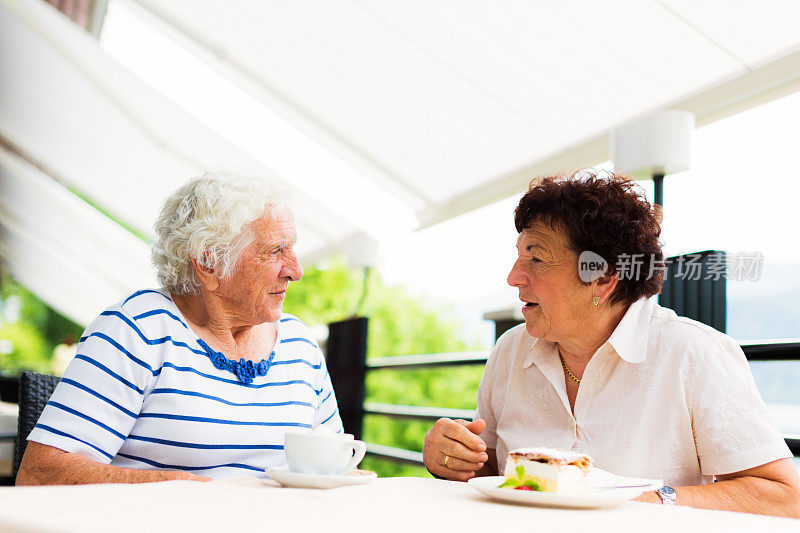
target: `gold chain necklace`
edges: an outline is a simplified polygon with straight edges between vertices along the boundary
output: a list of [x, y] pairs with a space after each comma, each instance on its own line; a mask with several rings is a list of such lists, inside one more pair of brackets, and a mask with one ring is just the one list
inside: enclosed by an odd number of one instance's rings
[[568, 375], [575, 383], [579, 384], [581, 383], [581, 379], [577, 378], [573, 372], [571, 371], [563, 357], [559, 352], [559, 356], [561, 360], [562, 364], [563, 367]]

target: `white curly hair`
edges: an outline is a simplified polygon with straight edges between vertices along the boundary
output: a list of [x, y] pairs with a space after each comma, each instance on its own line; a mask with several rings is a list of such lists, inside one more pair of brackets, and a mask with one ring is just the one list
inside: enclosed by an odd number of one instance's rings
[[172, 293], [183, 295], [197, 294], [200, 285], [193, 268], [192, 258], [202, 265], [215, 271], [220, 278], [228, 279], [235, 272], [244, 249], [253, 242], [254, 236], [247, 225], [268, 213], [273, 213], [288, 205], [288, 192], [283, 187], [263, 179], [224, 172], [208, 172], [182, 185], [165, 200], [160, 214], [154, 226], [156, 237], [152, 250], [152, 261], [157, 271], [157, 278], [162, 287]]

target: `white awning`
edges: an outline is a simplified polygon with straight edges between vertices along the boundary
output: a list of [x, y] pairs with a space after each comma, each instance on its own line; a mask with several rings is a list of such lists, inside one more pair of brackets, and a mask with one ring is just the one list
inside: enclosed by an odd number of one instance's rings
[[247, 89], [266, 106], [290, 118], [313, 137], [356, 166], [411, 207], [423, 225], [435, 223], [524, 190], [529, 180], [539, 173], [569, 170], [609, 160], [609, 132], [620, 124], [653, 111], [672, 107], [694, 112], [699, 126], [800, 87], [800, 3], [789, 0], [721, 2], [716, 0], [506, 1], [418, 0], [269, 2], [197, 0], [126, 0], [145, 8], [157, 24]]
[[[248, 156], [103, 54], [96, 40], [48, 5], [38, 0], [11, 1], [3, 0], [0, 5], [0, 135], [23, 154], [39, 165], [52, 177], [83, 193], [118, 219], [147, 235], [152, 235], [152, 227], [163, 200], [182, 183], [206, 170], [233, 169], [278, 180], [271, 170]], [[299, 232], [303, 235], [299, 250], [304, 254], [317, 254], [360, 233], [358, 228], [321, 203], [310, 198], [295, 188], [293, 205]], [[69, 233], [69, 225], [60, 230]]]
[[157, 286], [150, 262], [149, 248], [145, 243], [73, 194], [61, 185], [19, 157], [0, 147], [0, 249], [4, 265], [16, 279], [45, 300], [52, 307], [79, 324], [88, 324], [100, 310], [139, 288]]

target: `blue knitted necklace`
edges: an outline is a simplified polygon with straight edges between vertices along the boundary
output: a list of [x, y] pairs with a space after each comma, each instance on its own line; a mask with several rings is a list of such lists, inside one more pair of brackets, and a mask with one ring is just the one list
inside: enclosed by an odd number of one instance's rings
[[266, 376], [275, 355], [274, 349], [267, 360], [263, 359], [257, 363], [241, 358], [238, 361], [227, 358], [223, 353], [215, 351], [203, 340], [198, 338], [197, 342], [204, 350], [214, 366], [216, 368], [220, 370], [228, 370], [237, 376], [240, 382], [247, 384], [251, 384], [256, 376]]

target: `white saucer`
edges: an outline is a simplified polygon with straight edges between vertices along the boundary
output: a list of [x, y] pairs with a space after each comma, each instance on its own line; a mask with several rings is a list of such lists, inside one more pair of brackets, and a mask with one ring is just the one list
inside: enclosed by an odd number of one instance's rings
[[377, 473], [366, 470], [355, 470], [348, 474], [336, 476], [328, 475], [321, 475], [291, 472], [287, 465], [277, 467], [272, 467], [267, 470], [268, 476], [285, 487], [302, 488], [327, 489], [345, 486], [365, 484], [369, 483], [377, 477]]
[[593, 488], [588, 493], [574, 494], [516, 490], [505, 488], [497, 488], [506, 479], [501, 476], [481, 477], [470, 479], [468, 483], [476, 490], [493, 499], [507, 502], [539, 506], [585, 509], [614, 507], [633, 499], [645, 492], [660, 489], [663, 485], [661, 480], [650, 479], [630, 478], [614, 475], [605, 471], [595, 468], [592, 473], [591, 484]]

